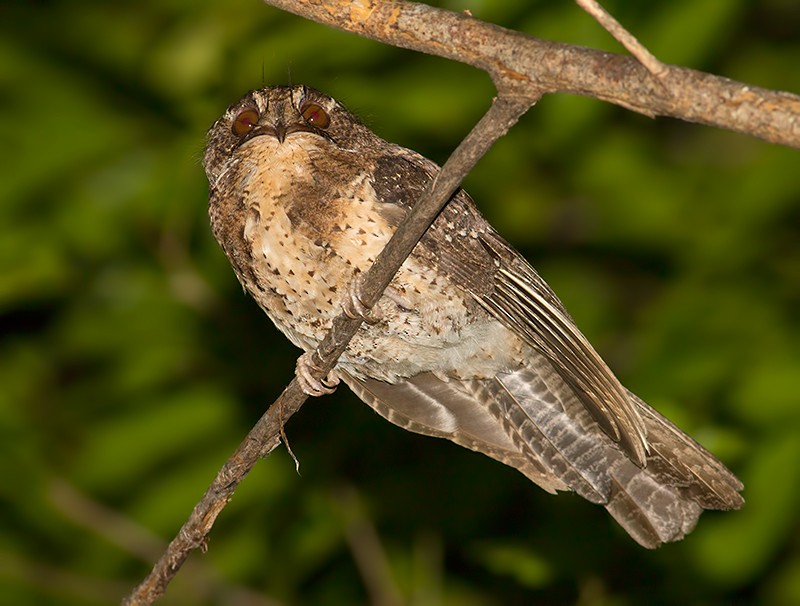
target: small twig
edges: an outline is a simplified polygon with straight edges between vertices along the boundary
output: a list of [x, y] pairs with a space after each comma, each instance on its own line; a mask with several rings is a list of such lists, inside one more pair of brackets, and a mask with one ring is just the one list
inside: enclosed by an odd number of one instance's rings
[[576, 3], [595, 19], [600, 25], [618, 41], [654, 76], [661, 81], [667, 76], [668, 66], [660, 61], [595, 0], [576, 0]]
[[279, 410], [279, 418], [278, 420], [280, 428], [280, 436], [287, 451], [287, 452], [295, 463], [295, 469], [297, 474], [300, 475], [300, 464], [299, 460], [292, 449], [285, 431], [285, 421], [283, 406]]
[[[284, 422], [297, 412], [307, 398], [295, 377], [276, 401], [272, 404], [219, 472], [177, 535], [149, 574], [122, 603], [127, 606], [141, 606], [151, 604], [163, 594], [172, 579], [194, 549], [205, 549], [207, 538], [218, 515], [230, 499], [235, 489], [261, 457], [268, 456], [280, 443], [280, 433]], [[368, 271], [364, 274], [361, 291], [364, 305], [372, 307], [408, 255], [463, 179], [497, 139], [501, 137], [539, 97], [498, 97], [487, 112], [453, 153]], [[331, 329], [314, 354], [315, 377], [321, 379], [328, 374], [363, 321], [359, 318], [348, 318], [343, 312], [334, 321]]]

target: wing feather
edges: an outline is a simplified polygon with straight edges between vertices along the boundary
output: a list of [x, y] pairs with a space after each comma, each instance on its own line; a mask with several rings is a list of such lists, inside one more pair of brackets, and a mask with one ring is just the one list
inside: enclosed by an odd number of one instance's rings
[[[502, 239], [481, 215], [466, 192], [459, 189], [420, 242], [415, 252], [466, 292], [487, 312], [548, 358], [564, 379], [576, 392], [595, 420], [640, 465], [644, 465], [648, 446], [645, 425], [625, 389], [578, 329], [557, 297], [524, 258]], [[435, 164], [414, 152], [397, 147], [397, 152], [378, 162], [373, 184], [379, 198], [385, 206], [409, 208], [438, 170]], [[397, 214], [386, 212], [386, 218], [391, 224], [400, 220]]]
[[568, 486], [536, 455], [528, 449], [522, 453], [489, 409], [490, 402], [480, 402], [475, 399], [478, 381], [460, 382], [442, 380], [431, 373], [424, 373], [393, 385], [372, 379], [361, 380], [339, 369], [342, 380], [353, 390], [356, 395], [389, 421], [407, 430], [429, 436], [446, 438], [462, 446], [487, 455], [518, 470], [548, 492], [554, 493], [558, 490], [567, 490]]

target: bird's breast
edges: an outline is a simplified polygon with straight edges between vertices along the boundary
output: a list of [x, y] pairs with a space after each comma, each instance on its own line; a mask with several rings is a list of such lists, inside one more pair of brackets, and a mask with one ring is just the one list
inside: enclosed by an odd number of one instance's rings
[[[325, 162], [312, 151], [269, 142], [241, 161], [241, 172], [242, 240], [251, 262], [248, 272], [237, 272], [242, 283], [278, 327], [296, 345], [308, 351], [317, 346], [336, 317], [355, 277], [369, 268], [394, 232], [367, 172], [325, 171]], [[515, 341], [511, 333], [479, 310], [467, 294], [414, 253], [405, 262], [377, 306], [378, 323], [363, 324], [339, 363], [353, 374], [391, 381], [428, 371], [469, 376], [492, 373], [515, 364], [520, 348], [503, 341]], [[502, 351], [502, 361], [495, 358]]]

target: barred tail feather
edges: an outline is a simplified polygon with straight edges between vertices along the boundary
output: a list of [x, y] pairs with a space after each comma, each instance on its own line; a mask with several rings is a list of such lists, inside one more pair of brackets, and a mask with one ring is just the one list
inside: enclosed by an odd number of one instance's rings
[[[617, 444], [601, 431], [581, 402], [548, 364], [537, 364], [497, 378], [507, 394], [504, 406], [518, 433], [531, 433], [530, 424], [553, 445], [563, 459], [558, 465], [569, 465], [573, 471], [572, 476], [562, 474], [562, 478], [580, 476], [581, 482], [566, 480], [570, 488], [592, 501], [602, 504], [622, 527], [643, 546], [653, 548], [663, 543], [681, 539], [693, 529], [703, 509], [736, 509], [743, 504], [740, 481], [705, 449], [633, 394], [628, 394], [644, 420], [650, 448], [644, 467], [640, 467], [622, 452]], [[595, 492], [586, 494], [586, 483], [595, 488]]]

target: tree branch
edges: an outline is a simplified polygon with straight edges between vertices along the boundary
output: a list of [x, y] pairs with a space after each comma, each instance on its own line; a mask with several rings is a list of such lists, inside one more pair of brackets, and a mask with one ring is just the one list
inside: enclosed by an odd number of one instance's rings
[[268, 4], [312, 20], [389, 44], [455, 60], [488, 71], [501, 95], [509, 87], [521, 94], [529, 88], [539, 92], [563, 92], [595, 97], [652, 117], [659, 115], [720, 127], [787, 146], [800, 147], [800, 95], [772, 91], [686, 68], [664, 65], [666, 73], [657, 78], [634, 58], [540, 39], [477, 20], [468, 15], [399, 0], [263, 0]]

